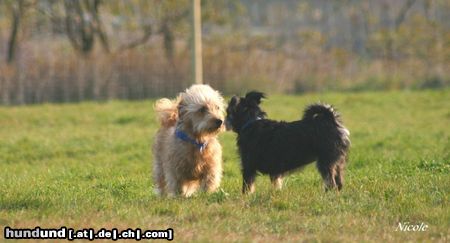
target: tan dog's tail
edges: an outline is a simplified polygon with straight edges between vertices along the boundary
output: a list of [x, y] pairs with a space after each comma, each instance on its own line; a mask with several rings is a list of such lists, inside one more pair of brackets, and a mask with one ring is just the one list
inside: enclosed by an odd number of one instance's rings
[[174, 126], [178, 118], [178, 114], [177, 105], [178, 102], [172, 101], [166, 98], [162, 98], [162, 99], [156, 101], [154, 108], [158, 119], [163, 127], [169, 127]]

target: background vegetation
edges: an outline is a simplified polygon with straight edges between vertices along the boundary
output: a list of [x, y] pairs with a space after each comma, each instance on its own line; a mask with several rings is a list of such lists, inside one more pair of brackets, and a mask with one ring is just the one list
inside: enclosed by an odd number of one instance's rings
[[[7, 225], [14, 228], [54, 227], [59, 228], [63, 225], [76, 228], [128, 228], [157, 229], [174, 228], [176, 240], [233, 242], [238, 241], [300, 241], [304, 240], [354, 242], [448, 242], [450, 234], [450, 178], [450, 133], [448, 126], [450, 119], [448, 104], [450, 93], [449, 89], [440, 91], [366, 92], [341, 94], [333, 93], [296, 96], [274, 96], [262, 104], [271, 118], [291, 120], [297, 119], [305, 105], [320, 100], [335, 104], [343, 115], [343, 120], [351, 132], [352, 144], [344, 189], [340, 194], [324, 192], [320, 176], [313, 165], [286, 178], [284, 191], [272, 191], [267, 177], [257, 177], [256, 194], [248, 196], [240, 195], [241, 179], [234, 133], [224, 132], [220, 138], [224, 151], [224, 174], [221, 191], [211, 195], [200, 194], [190, 199], [166, 199], [156, 197], [153, 193], [151, 177], [151, 147], [153, 136], [158, 126], [151, 108], [154, 101], [93, 103], [0, 107], [0, 231]], [[430, 227], [424, 232], [395, 232], [398, 222], [423, 223]]]
[[[445, 0], [408, 0], [390, 1], [350, 0], [340, 1], [312, 0], [284, 0], [280, 1], [258, 0], [203, 1], [204, 80], [227, 94], [247, 89], [262, 89], [277, 93], [293, 93], [330, 90], [377, 90], [433, 88], [448, 87], [450, 82], [450, 2]], [[90, 0], [1, 0], [0, 5], [0, 103], [7, 104], [117, 99], [137, 99], [174, 94], [192, 83], [190, 71], [190, 9], [188, 0], [114, 0], [110, 1]]]

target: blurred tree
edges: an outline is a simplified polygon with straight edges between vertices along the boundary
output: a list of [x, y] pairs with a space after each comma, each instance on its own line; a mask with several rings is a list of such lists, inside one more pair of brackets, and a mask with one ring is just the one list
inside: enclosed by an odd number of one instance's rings
[[8, 63], [12, 63], [14, 61], [16, 52], [17, 45], [18, 33], [21, 23], [23, 17], [27, 7], [28, 7], [30, 3], [25, 2], [25, 0], [18, 0], [16, 1], [6, 1], [7, 7], [10, 9], [11, 13], [11, 25], [9, 39], [8, 38], [7, 56], [6, 60]]
[[408, 11], [412, 6], [415, 2], [417, 0], [407, 0], [404, 5], [403, 5], [395, 18], [394, 22], [394, 26], [392, 30], [388, 30], [387, 35], [386, 47], [387, 53], [387, 58], [391, 60], [397, 57], [397, 51], [395, 47], [395, 44], [396, 38], [398, 34], [399, 28], [404, 21], [405, 21], [406, 15]]
[[105, 52], [109, 52], [110, 50], [108, 39], [106, 33], [104, 32], [102, 22], [99, 13], [99, 9], [101, 2], [100, 0], [66, 0], [64, 3], [66, 15], [66, 27], [67, 35], [71, 44], [75, 50], [85, 55], [89, 54], [93, 50], [96, 35], [98, 37]]
[[417, 0], [407, 0], [405, 4], [402, 7], [397, 16], [395, 20], [395, 29], [398, 30], [399, 26], [404, 22], [406, 15], [406, 14], [408, 11], [416, 1]]
[[[188, 27], [190, 23], [189, 19], [191, 12], [191, 8], [188, 0], [168, 0], [164, 1], [155, 1], [152, 9], [158, 11], [151, 13], [157, 17], [159, 12], [159, 32], [163, 37], [163, 45], [168, 59], [172, 59], [174, 54], [175, 48], [174, 42], [175, 38], [174, 32], [177, 30], [181, 30], [185, 31]], [[232, 20], [237, 18], [242, 12], [242, 8], [238, 0], [234, 0], [230, 1], [220, 0], [214, 1], [201, 1], [202, 15], [202, 22], [212, 24], [223, 25], [234, 22]]]
[[[190, 7], [188, 0], [168, 0], [162, 1], [156, 0], [152, 1], [146, 0], [112, 1], [103, 2], [99, 0], [65, 0], [64, 4], [66, 15], [66, 30], [68, 38], [75, 50], [82, 53], [87, 54], [91, 52], [94, 46], [96, 37], [98, 38], [106, 52], [120, 52], [126, 50], [135, 48], [146, 43], [154, 35], [161, 35], [165, 52], [168, 59], [173, 59], [175, 50], [175, 41], [177, 33], [181, 33], [181, 36], [185, 36], [189, 27]], [[218, 1], [202, 1], [202, 18], [204, 22], [211, 24], [223, 25], [228, 23], [232, 23], [235, 18], [241, 14], [243, 9], [240, 5], [239, 1], [235, 0], [231, 1], [220, 0]], [[108, 36], [102, 23], [102, 19], [99, 11], [100, 5], [105, 9], [106, 14], [112, 14], [117, 20], [114, 27], [121, 29], [125, 32], [133, 30], [140, 30], [142, 33], [140, 37], [116, 43], [117, 48], [112, 48]]]

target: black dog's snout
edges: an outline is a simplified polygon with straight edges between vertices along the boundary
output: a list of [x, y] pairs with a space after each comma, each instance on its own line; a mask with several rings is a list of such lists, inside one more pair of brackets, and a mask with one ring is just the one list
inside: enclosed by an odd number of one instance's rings
[[216, 118], [215, 123], [218, 127], [222, 125], [223, 121], [219, 119], [217, 119]]

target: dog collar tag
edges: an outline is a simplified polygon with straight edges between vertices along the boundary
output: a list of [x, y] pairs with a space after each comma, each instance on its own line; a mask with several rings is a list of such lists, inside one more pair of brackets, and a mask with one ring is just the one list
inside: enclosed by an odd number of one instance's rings
[[203, 152], [205, 149], [207, 145], [207, 142], [200, 144], [199, 149], [200, 153], [204, 153]]

